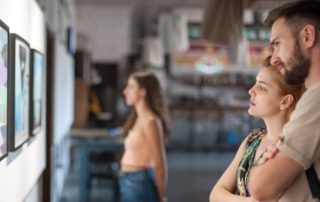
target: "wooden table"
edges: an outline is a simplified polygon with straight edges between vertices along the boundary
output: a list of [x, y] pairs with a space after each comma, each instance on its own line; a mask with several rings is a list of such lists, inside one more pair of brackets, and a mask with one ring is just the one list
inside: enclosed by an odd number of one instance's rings
[[73, 145], [78, 146], [79, 150], [80, 166], [80, 202], [88, 202], [88, 192], [87, 188], [88, 182], [88, 176], [89, 172], [88, 167], [88, 159], [90, 151], [105, 151], [118, 153], [124, 151], [123, 140], [123, 136], [119, 135], [111, 136], [107, 129], [97, 129], [95, 128], [89, 129], [71, 129], [71, 139]]

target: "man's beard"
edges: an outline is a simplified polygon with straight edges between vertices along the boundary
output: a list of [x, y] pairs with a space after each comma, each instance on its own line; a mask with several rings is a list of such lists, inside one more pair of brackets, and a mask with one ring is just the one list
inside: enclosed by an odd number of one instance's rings
[[[297, 40], [292, 54], [287, 64], [287, 68], [285, 68], [286, 70], [284, 74], [284, 78], [285, 82], [289, 85], [299, 85], [304, 83], [306, 78], [309, 74], [311, 63], [310, 59], [303, 56], [299, 42]], [[289, 66], [291, 70], [287, 69]]]

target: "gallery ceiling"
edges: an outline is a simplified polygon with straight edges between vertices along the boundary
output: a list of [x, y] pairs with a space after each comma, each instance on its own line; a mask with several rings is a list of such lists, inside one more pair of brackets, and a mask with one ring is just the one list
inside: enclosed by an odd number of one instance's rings
[[[106, 5], [115, 6], [143, 6], [141, 7], [149, 6], [162, 8], [163, 7], [204, 7], [206, 6], [208, 1], [214, 1], [212, 0], [74, 0], [76, 4], [83, 4], [81, 5], [88, 4]], [[248, 5], [252, 5], [254, 9], [272, 9], [272, 8], [280, 5], [281, 4], [292, 1], [294, 0], [242, 0], [245, 1]]]

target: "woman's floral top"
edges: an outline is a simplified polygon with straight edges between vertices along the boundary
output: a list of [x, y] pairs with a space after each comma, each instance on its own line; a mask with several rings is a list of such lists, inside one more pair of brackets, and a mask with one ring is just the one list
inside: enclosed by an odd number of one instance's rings
[[[255, 163], [256, 162], [253, 162], [255, 157], [256, 151], [262, 139], [266, 134], [266, 129], [262, 128], [258, 128], [249, 134], [248, 138], [245, 152], [241, 160], [236, 174], [237, 182], [237, 194], [241, 195], [242, 196], [250, 196], [250, 194], [247, 187], [249, 173], [251, 168]], [[258, 160], [259, 160], [262, 155], [261, 155]]]

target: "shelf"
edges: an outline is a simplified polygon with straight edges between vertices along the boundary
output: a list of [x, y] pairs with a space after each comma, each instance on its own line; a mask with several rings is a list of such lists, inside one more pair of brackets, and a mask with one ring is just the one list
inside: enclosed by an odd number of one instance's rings
[[193, 103], [187, 104], [183, 103], [176, 103], [174, 104], [170, 104], [169, 107], [170, 110], [187, 110], [206, 111], [217, 111], [234, 110], [236, 111], [241, 110], [248, 110], [249, 106], [226, 106], [210, 105], [206, 105], [199, 103]]
[[236, 88], [249, 89], [255, 82], [255, 76], [251, 75], [251, 76], [246, 75], [246, 77], [242, 77], [238, 75], [233, 75], [231, 76], [226, 74], [224, 75], [217, 75], [212, 77], [206, 76], [193, 76], [177, 77], [173, 77], [172, 80], [173, 82], [177, 82], [181, 84], [192, 86], [200, 88], [204, 87], [221, 88], [228, 88], [232, 89]]

